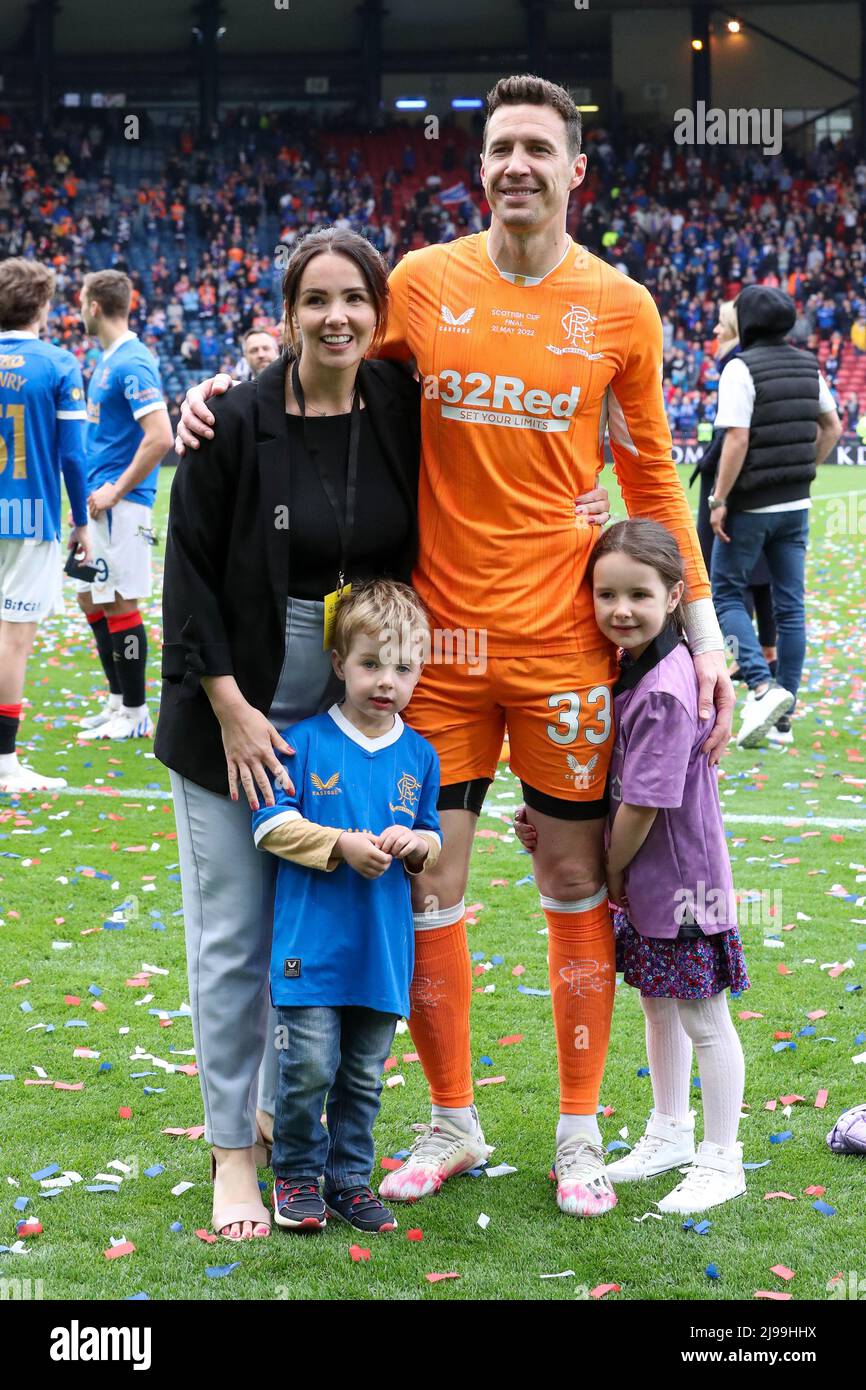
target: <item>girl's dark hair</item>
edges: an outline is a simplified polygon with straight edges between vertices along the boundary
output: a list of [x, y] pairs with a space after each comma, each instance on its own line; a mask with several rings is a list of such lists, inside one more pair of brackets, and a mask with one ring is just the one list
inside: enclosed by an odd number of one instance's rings
[[[645, 518], [636, 518], [618, 522], [603, 531], [590, 556], [588, 568], [588, 577], [591, 584], [596, 564], [604, 555], [621, 552], [638, 562], [653, 568], [668, 591], [685, 578], [683, 559], [675, 537], [657, 521]], [[681, 636], [685, 636], [685, 618], [682, 598], [669, 616]]]
[[299, 356], [291, 321], [303, 274], [314, 257], [323, 253], [344, 256], [356, 265], [372, 298], [376, 317], [375, 328], [371, 348], [375, 349], [385, 332], [390, 297], [387, 267], [381, 255], [363, 236], [348, 230], [329, 227], [311, 232], [297, 241], [288, 260], [281, 284], [284, 304], [284, 321], [283, 326], [284, 348], [290, 356]]

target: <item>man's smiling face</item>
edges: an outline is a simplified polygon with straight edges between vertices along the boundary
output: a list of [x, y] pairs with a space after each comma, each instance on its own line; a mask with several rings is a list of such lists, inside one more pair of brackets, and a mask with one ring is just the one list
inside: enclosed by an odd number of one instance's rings
[[569, 194], [583, 181], [586, 169], [586, 155], [569, 156], [565, 120], [554, 107], [530, 104], [499, 106], [489, 119], [481, 164], [481, 178], [493, 215], [510, 231], [518, 233], [540, 230], [549, 224], [564, 221]]

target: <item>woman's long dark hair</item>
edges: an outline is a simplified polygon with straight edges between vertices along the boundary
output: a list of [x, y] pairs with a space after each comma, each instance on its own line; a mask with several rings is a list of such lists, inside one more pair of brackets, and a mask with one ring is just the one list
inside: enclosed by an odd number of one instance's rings
[[376, 322], [371, 348], [375, 349], [385, 332], [390, 298], [387, 266], [378, 251], [360, 234], [347, 230], [330, 227], [311, 232], [297, 241], [287, 263], [281, 285], [284, 304], [284, 351], [291, 357], [301, 355], [292, 327], [292, 317], [303, 274], [311, 260], [322, 253], [345, 256], [357, 266], [370, 293], [375, 310]]
[[[597, 562], [605, 555], [618, 552], [624, 553], [636, 561], [654, 568], [668, 593], [685, 577], [683, 559], [675, 537], [662, 524], [647, 518], [635, 518], [618, 522], [603, 531], [590, 556], [587, 573], [591, 584]], [[685, 636], [685, 617], [682, 598], [669, 616], [681, 636]]]

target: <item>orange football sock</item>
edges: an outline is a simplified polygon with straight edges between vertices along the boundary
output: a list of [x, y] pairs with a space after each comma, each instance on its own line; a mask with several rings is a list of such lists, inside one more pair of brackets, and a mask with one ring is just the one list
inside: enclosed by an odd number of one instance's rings
[[409, 1029], [429, 1085], [433, 1104], [455, 1108], [469, 1106], [473, 1100], [469, 1023], [472, 982], [464, 913], [450, 925], [416, 930], [414, 971], [410, 994]]
[[593, 1115], [597, 1107], [608, 1047], [616, 979], [614, 933], [605, 890], [579, 904], [559, 904], [564, 910], [556, 910], [551, 899], [542, 899], [548, 926], [549, 969], [560, 1078], [560, 1113]]

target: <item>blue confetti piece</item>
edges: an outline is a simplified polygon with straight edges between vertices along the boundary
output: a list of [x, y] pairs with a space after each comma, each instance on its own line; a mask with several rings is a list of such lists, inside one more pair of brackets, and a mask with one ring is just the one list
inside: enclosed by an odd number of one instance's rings
[[720, 1272], [715, 1264], [711, 1262], [705, 1269], [705, 1275], [712, 1280], [718, 1280], [720, 1277]]
[[54, 1162], [43, 1168], [30, 1174], [33, 1180], [38, 1181], [49, 1177], [61, 1171], [59, 1163]]
[[692, 1087], [696, 1089], [701, 1089], [701, 1081], [699, 1076], [692, 1077]]
[[144, 1170], [144, 1175], [150, 1178], [158, 1176], [165, 1171], [164, 1165], [156, 1164]]
[[845, 992], [851, 993], [860, 991], [862, 988], [862, 984], [849, 984], [845, 986]]
[[793, 1137], [793, 1131], [788, 1130], [769, 1135], [771, 1144], [779, 1144], [787, 1141]]
[[504, 964], [504, 958], [500, 955], [495, 955], [491, 957], [491, 963], [496, 966]]
[[143, 1095], [158, 1094], [164, 1093], [165, 1088], [144, 1087], [143, 1090]]
[[151, 924], [152, 929], [159, 931], [165, 931], [166, 927], [164, 923], [160, 921], [153, 921]]
[[59, 1196], [64, 1189], [59, 1188], [42, 1191], [37, 1195], [41, 1198], [46, 1198], [50, 1199]]
[[402, 1161], [409, 1157], [411, 1151], [405, 1150], [397, 1151], [391, 1156], [394, 1158]]
[[484, 1173], [484, 1167], [477, 1167], [467, 1171], [467, 1176], [474, 1178], [480, 1178]]
[[772, 1161], [771, 1159], [767, 1159], [760, 1162], [743, 1163], [743, 1168], [750, 1171], [757, 1170], [769, 1165]]
[[493, 1066], [493, 1060], [487, 1055], [483, 1055], [480, 1059], [480, 1064], [487, 1066]]
[[532, 988], [521, 984], [518, 987], [518, 992], [526, 995], [540, 997], [550, 997], [550, 990]]
[[772, 1049], [774, 1053], [778, 1053], [784, 1050], [796, 1050], [796, 1044], [791, 1041], [779, 1041], [781, 1042], [774, 1043]]
[[472, 953], [471, 958], [474, 961], [480, 961], [485, 959], [485, 952], [481, 951], [477, 951]]
[[89, 1026], [87, 1021], [82, 1020], [70, 1019], [65, 1022], [64, 1027], [69, 1028], [86, 1028]]
[[88, 988], [88, 993], [96, 997], [100, 997], [103, 991], [99, 986], [95, 984], [91, 984]]
[[817, 1030], [814, 1026], [810, 1025], [804, 1027], [799, 1030], [797, 1036], [802, 1037], [811, 1037], [815, 1035]]
[[112, 1184], [97, 1184], [85, 1186], [85, 1191], [94, 1193], [111, 1192], [115, 1194], [119, 1193], [119, 1187]]
[[130, 1074], [130, 1079], [140, 1079], [149, 1076], [158, 1075], [156, 1071], [151, 1070], [137, 1073]]
[[170, 1224], [170, 1231], [177, 1233], [183, 1231], [183, 1225], [181, 1221], [176, 1221]]
[[0, 1081], [10, 1081], [15, 1079], [14, 1074], [0, 1074]]
[[107, 921], [103, 921], [103, 930], [109, 930], [120, 931], [125, 929], [125, 923], [121, 922]]
[[19, 1007], [21, 1012], [28, 1013], [33, 1011], [32, 1006], [29, 1002], [25, 1000], [21, 1003]]
[[522, 886], [535, 883], [534, 875], [527, 875], [516, 881], [515, 886]]
[[854, 1039], [854, 1045], [859, 1045], [866, 1042], [866, 1032], [860, 1032]]
[[25, 1196], [20, 1196], [15, 1201], [13, 1205], [15, 1210], [20, 1212], [25, 1210], [30, 1201], [30, 1198]]
[[106, 1061], [100, 1063], [98, 1070], [99, 1072], [110, 1071], [112, 1068], [112, 1064]]
[[122, 1301], [149, 1301], [151, 1296], [147, 1293], [142, 1291], [125, 1297]]
[[693, 1219], [689, 1216], [682, 1224], [682, 1229], [685, 1231], [693, 1228], [695, 1224]]
[[711, 1228], [711, 1222], [707, 1220], [703, 1220], [695, 1225], [694, 1228], [696, 1234], [703, 1235], [707, 1233]]
[[210, 1266], [205, 1267], [205, 1273], [208, 1278], [222, 1278], [231, 1274], [235, 1269], [239, 1267], [240, 1262], [234, 1262], [226, 1265]]
[[824, 1216], [832, 1216], [836, 1214], [836, 1209], [830, 1206], [821, 1199], [817, 1199], [812, 1205], [814, 1209]]
[[647, 1067], [641, 1067], [636, 1070], [636, 1075], [639, 1077], [646, 1077], [650, 1076], [650, 1069]]
[[621, 1150], [631, 1151], [631, 1146], [622, 1140], [613, 1140], [608, 1143], [605, 1151], [609, 1153]]

